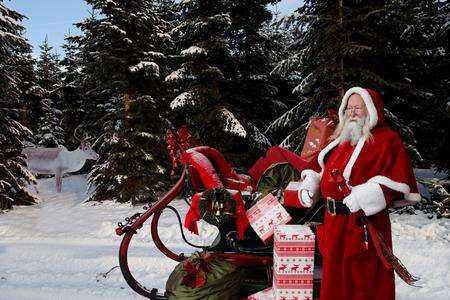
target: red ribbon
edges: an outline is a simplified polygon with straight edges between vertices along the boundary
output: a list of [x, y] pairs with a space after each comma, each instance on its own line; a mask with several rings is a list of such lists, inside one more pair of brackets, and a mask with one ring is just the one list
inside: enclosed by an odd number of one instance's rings
[[[233, 190], [226, 190], [230, 192], [236, 204], [235, 219], [235, 224], [238, 235], [240, 240], [244, 239], [245, 233], [249, 225], [249, 222], [246, 213], [244, 203], [242, 196], [239, 191]], [[184, 226], [193, 233], [198, 235], [198, 228], [197, 223], [201, 218], [199, 211], [199, 205], [201, 197], [203, 193], [198, 193], [193, 196], [191, 206], [185, 218]]]

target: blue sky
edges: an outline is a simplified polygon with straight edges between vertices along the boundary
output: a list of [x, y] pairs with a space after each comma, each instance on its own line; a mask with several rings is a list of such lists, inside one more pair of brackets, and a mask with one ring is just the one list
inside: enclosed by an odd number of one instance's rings
[[[71, 34], [80, 34], [79, 30], [72, 24], [82, 20], [88, 16], [90, 9], [84, 0], [4, 0], [4, 4], [8, 7], [18, 11], [27, 17], [23, 22], [26, 29], [25, 36], [33, 47], [33, 51], [37, 56], [39, 52], [39, 47], [46, 35], [48, 36], [49, 44], [54, 47], [54, 51], [62, 57], [63, 53], [61, 46], [64, 42], [64, 36], [70, 31]], [[283, 0], [276, 6], [282, 15], [292, 11], [302, 2], [298, 0]]]

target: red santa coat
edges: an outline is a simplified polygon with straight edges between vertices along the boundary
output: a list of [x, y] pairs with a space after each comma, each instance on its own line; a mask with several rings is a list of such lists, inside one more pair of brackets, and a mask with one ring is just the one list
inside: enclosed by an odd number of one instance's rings
[[[383, 106], [380, 95], [374, 91], [355, 87], [346, 92], [339, 110], [340, 121], [343, 120], [345, 108], [349, 97], [354, 93], [359, 94], [365, 102], [368, 112], [372, 138], [362, 137], [354, 147], [347, 143], [339, 145], [337, 140], [333, 141], [321, 151], [318, 157], [318, 164], [315, 170], [302, 171], [303, 187], [318, 195], [320, 190], [322, 198], [330, 197], [340, 202], [345, 197], [337, 188], [331, 176], [331, 169], [338, 168], [351, 188], [353, 196], [387, 243], [392, 246], [391, 227], [387, 207], [393, 204], [402, 205], [416, 202], [420, 200], [414, 175], [408, 155], [398, 134], [384, 123]], [[323, 256], [323, 268], [320, 300], [391, 299], [395, 298], [394, 271], [383, 266], [370, 240], [367, 250], [364, 241], [364, 230], [359, 220], [362, 211], [346, 215], [332, 215], [325, 213], [324, 224], [317, 229], [319, 248]]]

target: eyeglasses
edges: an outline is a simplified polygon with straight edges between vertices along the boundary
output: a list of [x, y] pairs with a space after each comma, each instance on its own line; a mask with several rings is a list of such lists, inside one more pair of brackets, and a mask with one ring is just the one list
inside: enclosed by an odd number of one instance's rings
[[345, 109], [345, 113], [349, 114], [353, 112], [357, 113], [357, 114], [363, 111], [363, 108], [359, 107], [349, 107]]

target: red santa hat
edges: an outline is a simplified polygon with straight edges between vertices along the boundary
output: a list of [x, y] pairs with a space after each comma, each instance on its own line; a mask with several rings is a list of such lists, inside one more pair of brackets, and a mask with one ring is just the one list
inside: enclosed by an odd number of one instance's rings
[[339, 121], [343, 122], [348, 101], [351, 95], [358, 94], [363, 100], [367, 109], [368, 113], [369, 121], [369, 126], [371, 130], [376, 126], [384, 125], [385, 122], [384, 117], [384, 107], [382, 99], [380, 94], [374, 90], [361, 88], [362, 87], [352, 87], [344, 95], [340, 105], [338, 114], [339, 116]]
[[[385, 125], [384, 112], [384, 105], [380, 94], [374, 90], [357, 87], [351, 87], [344, 95], [341, 102], [338, 113], [340, 123], [344, 122], [345, 110], [350, 96], [357, 93], [363, 100], [368, 111], [369, 125], [370, 130], [377, 126], [381, 126]], [[359, 140], [351, 157], [350, 160], [345, 169], [343, 175], [348, 180], [350, 176], [351, 170], [361, 151], [366, 139], [365, 138]], [[318, 158], [318, 162], [323, 171], [324, 165], [324, 158], [329, 151], [339, 144], [339, 140], [335, 139], [320, 152]]]

